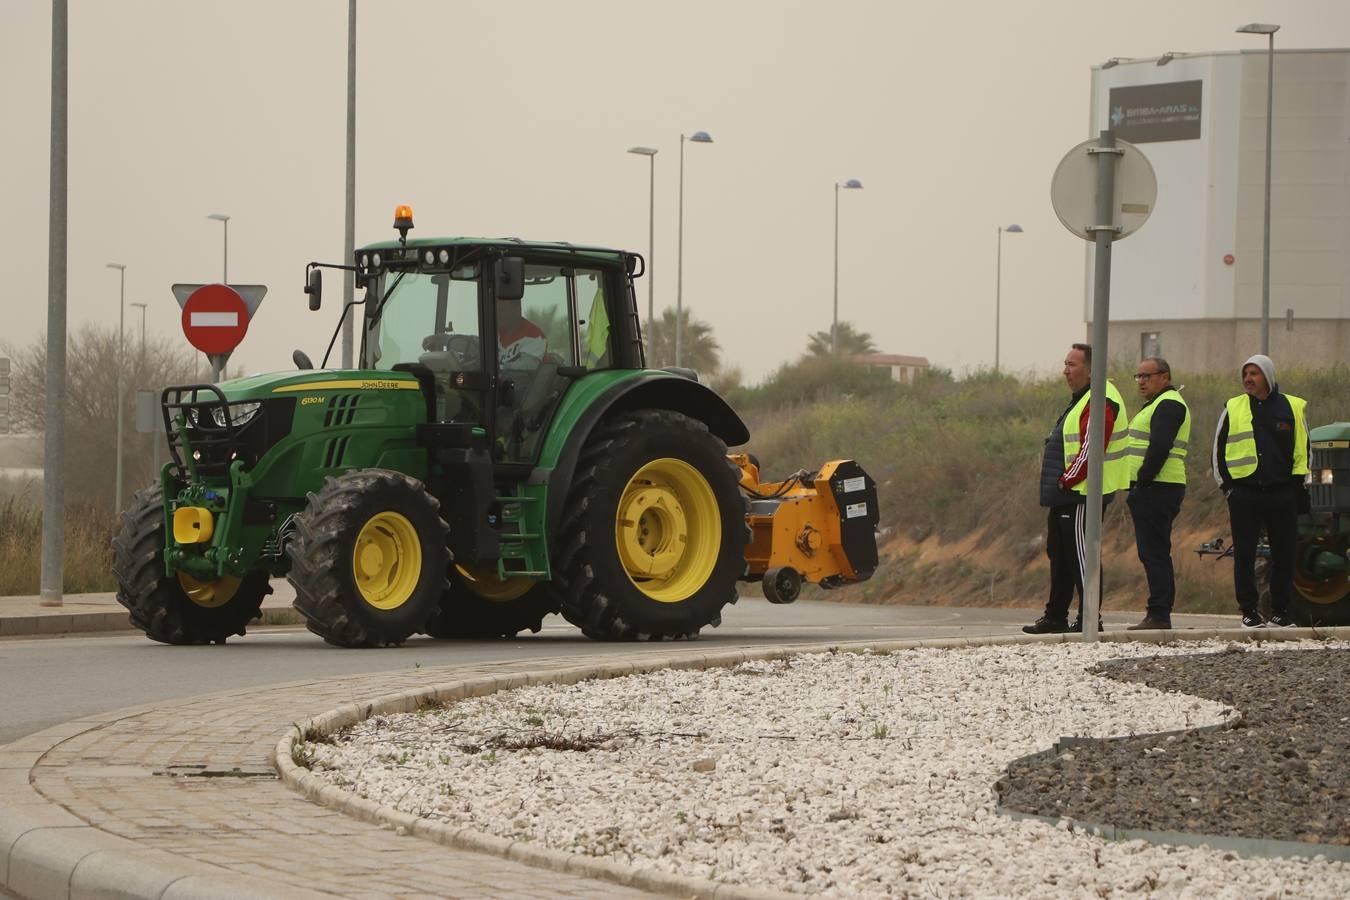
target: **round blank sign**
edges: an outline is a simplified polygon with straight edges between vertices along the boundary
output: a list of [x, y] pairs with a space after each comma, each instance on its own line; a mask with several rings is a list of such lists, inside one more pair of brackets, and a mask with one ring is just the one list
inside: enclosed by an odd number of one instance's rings
[[1124, 238], [1140, 228], [1152, 212], [1157, 197], [1157, 181], [1152, 166], [1142, 152], [1128, 142], [1116, 140], [1116, 148], [1124, 152], [1116, 158], [1112, 222], [1096, 222], [1097, 155], [1088, 151], [1098, 146], [1098, 140], [1092, 139], [1079, 144], [1066, 154], [1057, 166], [1052, 180], [1051, 195], [1052, 204], [1059, 219], [1070, 232], [1088, 241], [1094, 241], [1094, 233], [1087, 229], [1099, 225], [1112, 225], [1120, 229], [1114, 235], [1113, 240]]

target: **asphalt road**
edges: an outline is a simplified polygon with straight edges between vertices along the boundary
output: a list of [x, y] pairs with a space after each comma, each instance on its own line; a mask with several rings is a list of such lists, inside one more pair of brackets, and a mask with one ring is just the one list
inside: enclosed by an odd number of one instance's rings
[[[299, 626], [258, 629], [223, 646], [176, 647], [155, 643], [136, 633], [0, 640], [0, 744], [81, 716], [152, 702], [195, 696], [230, 689], [446, 664], [558, 658], [606, 652], [663, 651], [668, 644], [605, 644], [588, 640], [559, 617], [549, 617], [542, 632], [508, 641], [438, 641], [419, 637], [398, 648], [347, 650], [332, 647]], [[698, 643], [711, 649], [840, 641], [894, 640], [1010, 633], [1036, 618], [1035, 610], [857, 605], [809, 601], [778, 607], [757, 598], [743, 598], [737, 605], [725, 609], [721, 628], [705, 629]], [[1107, 627], [1120, 628], [1138, 617], [1107, 614]], [[1223, 621], [1212, 617], [1195, 617], [1197, 625]]]
[[[331, 647], [301, 626], [257, 629], [222, 646], [175, 647], [156, 643], [137, 633], [0, 640], [0, 743], [85, 715], [146, 703], [199, 695], [227, 689], [455, 663], [481, 663], [534, 657], [547, 658], [594, 654], [612, 646], [626, 653], [643, 649], [659, 652], [669, 645], [601, 644], [588, 639], [557, 616], [548, 619], [542, 632], [508, 641], [439, 641], [418, 637], [397, 648], [347, 650]], [[1005, 631], [1030, 620], [1027, 611], [850, 605], [807, 601], [776, 607], [760, 599], [745, 598], [725, 611], [721, 628], [705, 629], [698, 643], [715, 650], [735, 646], [961, 635]]]

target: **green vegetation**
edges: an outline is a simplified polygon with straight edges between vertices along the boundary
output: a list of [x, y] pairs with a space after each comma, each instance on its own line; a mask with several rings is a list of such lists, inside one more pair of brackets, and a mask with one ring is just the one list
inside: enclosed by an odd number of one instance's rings
[[[1044, 548], [1045, 512], [1038, 504], [1038, 477], [1044, 437], [1068, 401], [1068, 392], [1059, 376], [1030, 381], [984, 371], [959, 380], [944, 371], [930, 373], [909, 386], [834, 359], [815, 357], [782, 367], [759, 387], [734, 389], [729, 399], [748, 421], [753, 438], [749, 449], [763, 462], [766, 478], [781, 478], [797, 468], [840, 457], [856, 458], [879, 483], [883, 562], [871, 581], [823, 596], [856, 602], [1040, 606], [1048, 583]], [[1209, 472], [1209, 448], [1223, 402], [1241, 390], [1235, 374], [1176, 378], [1192, 410], [1192, 452], [1188, 460], [1189, 493], [1173, 534], [1178, 574], [1179, 611], [1232, 611], [1231, 563], [1200, 560], [1190, 551], [1201, 540], [1228, 534], [1227, 510]], [[1147, 587], [1135, 553], [1130, 518], [1122, 497], [1106, 508], [1104, 562], [1108, 608], [1142, 610]], [[1326, 370], [1281, 372], [1281, 383], [1309, 402], [1311, 425], [1350, 418], [1349, 369], [1338, 367]], [[1139, 404], [1130, 369], [1111, 373], [1133, 413]]]
[[[0, 478], [0, 595], [37, 595], [40, 589], [41, 507], [40, 483], [27, 482], [16, 490], [12, 480]], [[112, 591], [116, 587], [111, 571], [111, 537], [116, 527], [116, 520], [112, 513], [83, 503], [68, 503], [65, 520], [65, 562], [63, 574], [64, 591], [71, 593]]]

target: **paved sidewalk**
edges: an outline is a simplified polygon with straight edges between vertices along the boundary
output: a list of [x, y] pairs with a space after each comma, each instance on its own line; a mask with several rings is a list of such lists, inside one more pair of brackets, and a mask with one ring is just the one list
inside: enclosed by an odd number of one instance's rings
[[0, 885], [22, 897], [106, 896], [109, 889], [120, 885], [119, 896], [175, 897], [470, 897], [599, 898], [645, 896], [625, 887], [441, 846], [357, 820], [313, 803], [288, 789], [278, 779], [269, 761], [278, 741], [293, 724], [348, 703], [460, 679], [563, 666], [621, 662], [613, 654], [550, 660], [533, 659], [478, 666], [450, 666], [226, 692], [167, 704], [132, 708], [75, 720], [0, 747]]

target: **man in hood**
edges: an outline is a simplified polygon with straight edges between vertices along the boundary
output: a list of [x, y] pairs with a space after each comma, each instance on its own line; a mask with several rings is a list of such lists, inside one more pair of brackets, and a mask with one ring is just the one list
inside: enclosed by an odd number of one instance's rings
[[[1245, 628], [1294, 625], [1288, 613], [1292, 593], [1298, 512], [1306, 495], [1303, 483], [1308, 472], [1309, 444], [1305, 400], [1280, 391], [1272, 359], [1260, 354], [1250, 357], [1240, 369], [1244, 393], [1228, 400], [1219, 418], [1213, 450], [1213, 471], [1228, 503], [1232, 536], [1235, 594]], [[1266, 621], [1259, 608], [1259, 591], [1255, 576], [1256, 550], [1262, 528], [1266, 533], [1270, 549], [1271, 616]]]

